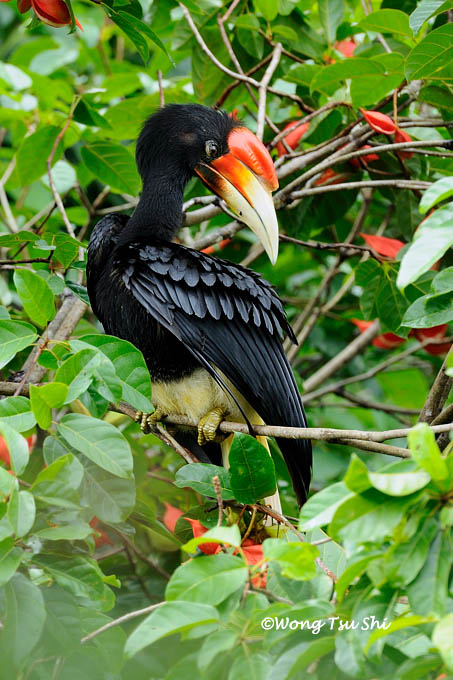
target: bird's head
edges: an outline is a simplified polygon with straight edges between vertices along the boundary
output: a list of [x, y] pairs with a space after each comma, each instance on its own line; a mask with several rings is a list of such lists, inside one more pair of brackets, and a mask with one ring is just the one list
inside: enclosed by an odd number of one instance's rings
[[136, 155], [138, 168], [144, 183], [165, 169], [184, 182], [195, 173], [215, 193], [222, 198], [239, 219], [250, 227], [261, 241], [272, 263], [276, 262], [278, 251], [278, 225], [271, 194], [278, 186], [274, 165], [269, 153], [261, 141], [247, 128], [223, 111], [218, 111], [196, 104], [181, 105], [173, 104], [160, 109], [146, 121], [137, 143]]

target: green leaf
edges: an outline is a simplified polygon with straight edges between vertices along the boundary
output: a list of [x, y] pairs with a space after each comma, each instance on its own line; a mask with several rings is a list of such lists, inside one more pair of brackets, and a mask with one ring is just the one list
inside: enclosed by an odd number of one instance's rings
[[403, 326], [415, 328], [428, 328], [453, 321], [453, 294], [451, 291], [446, 293], [435, 295], [426, 295], [419, 298], [409, 307], [401, 322]]
[[14, 283], [25, 311], [32, 321], [42, 327], [55, 316], [55, 307], [53, 294], [47, 282], [40, 276], [34, 272], [29, 270], [22, 269], [14, 271]]
[[209, 530], [201, 536], [190, 540], [184, 545], [182, 546], [183, 550], [189, 553], [193, 553], [199, 545], [206, 543], [214, 543], [230, 545], [234, 547], [239, 547], [241, 544], [241, 536], [238, 526], [235, 524], [231, 526], [217, 526]]
[[410, 15], [409, 20], [410, 26], [414, 34], [418, 33], [423, 24], [431, 17], [439, 13], [447, 10], [453, 8], [453, 3], [449, 0], [445, 3], [444, 0], [421, 0]]
[[97, 111], [85, 98], [81, 98], [74, 111], [74, 120], [89, 126], [95, 126], [108, 129], [112, 129], [107, 120], [101, 115]]
[[356, 283], [364, 289], [360, 299], [360, 306], [365, 318], [372, 321], [377, 316], [389, 331], [405, 335], [400, 326], [409, 303], [397, 287], [395, 273], [388, 265], [380, 264], [374, 260], [369, 259], [359, 265], [355, 271]]
[[165, 53], [172, 65], [176, 65], [169, 54], [160, 38], [156, 34], [147, 24], [128, 12], [120, 10], [117, 12], [113, 11], [109, 13], [110, 18], [121, 28], [132, 41], [136, 45], [137, 49], [145, 64], [147, 63], [149, 56], [149, 51], [146, 42], [143, 38], [143, 33], [148, 38]]
[[326, 40], [330, 45], [335, 41], [337, 29], [344, 19], [344, 0], [318, 0], [318, 8], [320, 21], [323, 28]]
[[420, 527], [420, 529], [408, 542], [392, 546], [385, 557], [388, 563], [385, 567], [385, 572], [389, 583], [394, 587], [403, 587], [410, 583], [419, 573], [426, 561], [430, 546], [438, 530], [438, 523], [432, 518], [425, 521]]
[[85, 349], [78, 352], [64, 361], [56, 372], [55, 377], [55, 381], [67, 385], [68, 389], [66, 399], [66, 403], [70, 403], [86, 391], [92, 382], [95, 370], [101, 366], [102, 360], [102, 356], [95, 350], [89, 349]]
[[405, 615], [393, 621], [384, 629], [379, 629], [374, 631], [369, 638], [363, 650], [365, 654], [373, 644], [376, 641], [392, 633], [406, 628], [410, 628], [427, 623], [431, 623], [435, 621], [434, 617], [430, 617], [415, 615]]
[[82, 148], [81, 153], [83, 161], [92, 173], [103, 183], [110, 186], [113, 191], [124, 192], [135, 196], [139, 192], [140, 181], [134, 159], [127, 148], [119, 144], [107, 141], [96, 141]]
[[329, 526], [329, 535], [336, 539], [350, 540], [352, 542], [357, 543], [382, 540], [389, 535], [404, 517], [407, 509], [414, 501], [414, 495], [396, 498], [390, 498], [374, 489], [370, 489], [347, 500], [338, 507]]
[[189, 487], [206, 496], [215, 497], [215, 490], [212, 482], [212, 478], [217, 475], [220, 481], [221, 495], [224, 500], [231, 500], [235, 498], [234, 493], [232, 492], [229, 472], [225, 468], [214, 465], [201, 463], [194, 465], [187, 465], [182, 467], [176, 472], [175, 485], [182, 488]]
[[11, 495], [8, 507], [8, 518], [16, 536], [20, 538], [26, 535], [31, 529], [34, 523], [36, 510], [34, 497], [31, 492], [14, 490]]
[[19, 432], [25, 432], [32, 428], [36, 423], [36, 419], [30, 409], [30, 401], [26, 397], [20, 396], [16, 397], [13, 396], [0, 399], [0, 417], [2, 421], [14, 429]]
[[67, 540], [72, 541], [85, 539], [93, 533], [92, 527], [86, 523], [78, 522], [80, 523], [51, 527], [34, 532], [37, 537], [44, 540]]
[[449, 292], [453, 291], [453, 267], [447, 267], [447, 268], [439, 272], [432, 281], [431, 285], [433, 292], [440, 293]]
[[227, 629], [214, 632], [205, 638], [202, 644], [197, 657], [197, 664], [200, 671], [203, 672], [216, 657], [222, 652], [226, 652], [233, 648], [238, 638], [238, 632], [228, 629]]
[[370, 562], [380, 556], [380, 553], [374, 552], [358, 558], [354, 556], [352, 564], [348, 564], [340, 576], [335, 586], [337, 597], [340, 603], [343, 599], [346, 591], [350, 584], [361, 574], [365, 571]]
[[62, 232], [56, 234], [53, 240], [55, 247], [55, 249], [52, 255], [52, 261], [57, 261], [61, 263], [65, 269], [68, 267], [78, 255], [78, 252], [80, 247], [80, 243], [67, 234], [61, 233]]
[[431, 479], [429, 474], [424, 470], [418, 470], [399, 473], [387, 473], [369, 472], [369, 478], [373, 487], [385, 494], [396, 497], [401, 496], [406, 496], [425, 487]]
[[[17, 153], [17, 170], [20, 180], [21, 186], [28, 186], [41, 177], [47, 172], [47, 168], [46, 164], [51, 152], [57, 136], [61, 130], [58, 127], [50, 125], [41, 128], [25, 138]], [[60, 159], [63, 152], [63, 142], [60, 140], [53, 158], [53, 163]]]
[[0, 586], [5, 585], [14, 575], [24, 555], [24, 551], [20, 548], [14, 546], [13, 538], [8, 537], [0, 541]]
[[417, 45], [413, 49], [408, 56], [406, 62], [406, 77], [408, 81], [413, 80], [429, 78], [433, 80], [440, 80], [444, 81], [453, 80], [453, 25], [448, 23], [428, 33], [424, 39]]
[[131, 452], [128, 442], [117, 428], [110, 424], [81, 414], [69, 414], [64, 416], [58, 425], [57, 430], [67, 442], [71, 446], [102, 468], [121, 478], [130, 479], [133, 465]]
[[[51, 173], [54, 185], [58, 193], [65, 194], [71, 190], [75, 185], [77, 181], [77, 177], [74, 167], [64, 160], [58, 160], [51, 170]], [[50, 183], [48, 174], [45, 174], [41, 179], [44, 185], [50, 189]]]
[[450, 571], [453, 559], [453, 555], [450, 534], [446, 531], [439, 531], [430, 546], [427, 559], [418, 575], [407, 587], [410, 609], [422, 615], [433, 615], [444, 616], [448, 597], [448, 586]]
[[220, 553], [216, 555], [208, 555], [196, 558], [182, 564], [174, 571], [166, 589], [166, 599], [170, 601], [175, 600], [181, 600], [193, 602], [208, 602], [213, 605], [217, 605], [237, 590], [244, 587], [248, 574], [248, 569], [243, 560], [237, 556]]
[[87, 462], [84, 466], [84, 474], [80, 492], [81, 504], [89, 508], [103, 522], [116, 524], [125, 521], [134, 508], [135, 502], [135, 485], [132, 479], [121, 479], [104, 470], [96, 465]]
[[420, 204], [420, 211], [423, 215], [431, 208], [438, 203], [448, 198], [453, 195], [453, 177], [445, 177], [433, 183], [423, 194]]
[[198, 626], [218, 622], [219, 616], [217, 610], [212, 605], [196, 603], [175, 601], [166, 603], [151, 613], [132, 633], [127, 640], [125, 648], [125, 655], [129, 658], [156, 641], [169, 635], [188, 631]]
[[308, 531], [329, 524], [337, 508], [347, 499], [354, 496], [347, 487], [344, 482], [338, 482], [326, 487], [317, 493], [311, 496], [303, 506], [300, 512], [299, 523], [299, 530], [304, 531]]
[[268, 450], [254, 438], [245, 434], [235, 433], [229, 456], [231, 488], [237, 501], [244, 503], [252, 503], [274, 493], [276, 488], [275, 466]]
[[380, 9], [370, 14], [361, 20], [359, 24], [362, 29], [369, 31], [380, 33], [388, 33], [405, 36], [412, 38], [412, 31], [409, 24], [409, 18], [406, 13], [396, 9]]
[[385, 75], [385, 68], [380, 63], [369, 59], [356, 57], [343, 60], [325, 67], [317, 73], [311, 82], [310, 88], [312, 92], [319, 91], [328, 94], [332, 94], [345, 80], [366, 79], [374, 75]]
[[298, 542], [289, 542], [283, 539], [266, 539], [263, 543], [263, 553], [265, 558], [269, 561], [277, 562], [281, 568], [283, 576], [297, 580], [311, 580], [316, 574], [315, 558], [319, 556], [319, 551], [317, 547], [308, 543]]
[[42, 591], [23, 575], [18, 573], [9, 582], [5, 588], [5, 615], [2, 633], [2, 644], [11, 656], [14, 664], [18, 666], [28, 657], [40, 639], [43, 630], [46, 617], [46, 613]]
[[[79, 341], [94, 346], [104, 354], [112, 363], [118, 376], [122, 382], [122, 398], [136, 408], [146, 412], [151, 412], [153, 408], [151, 401], [151, 384], [149, 372], [141, 352], [131, 343], [113, 336], [101, 334], [83, 335]], [[71, 347], [78, 348], [78, 341], [71, 341]]]
[[45, 430], [50, 427], [52, 420], [52, 413], [51, 409], [61, 407], [65, 403], [68, 392], [68, 385], [58, 382], [53, 382], [40, 386], [30, 385], [30, 401], [32, 410], [40, 427]]
[[83, 467], [73, 454], [67, 454], [60, 457], [40, 472], [36, 478], [32, 486], [32, 491], [37, 501], [51, 505], [69, 508], [79, 508], [79, 498], [76, 492], [82, 482], [83, 474]]
[[29, 451], [28, 444], [25, 438], [4, 421], [0, 420], [0, 433], [5, 441], [7, 447], [9, 451], [11, 468], [17, 476], [18, 475], [22, 474], [28, 464], [29, 458]]
[[446, 464], [437, 445], [434, 434], [430, 427], [425, 423], [419, 423], [409, 432], [408, 439], [409, 447], [413, 457], [422, 468], [426, 470], [434, 481], [441, 481], [447, 478], [448, 474], [448, 469]]
[[450, 613], [435, 625], [432, 636], [433, 642], [438, 649], [444, 663], [449, 671], [453, 672], [453, 614]]
[[96, 602], [102, 599], [104, 594], [104, 589], [103, 574], [96, 561], [81, 555], [68, 555], [48, 552], [50, 553], [41, 553], [34, 556], [33, 561], [55, 580], [54, 581], [77, 597], [86, 598], [90, 599]]
[[273, 21], [277, 17], [278, 11], [278, 0], [254, 0], [254, 5], [257, 11], [268, 21]]
[[256, 653], [251, 654], [248, 648], [246, 652], [242, 647], [235, 656], [230, 670], [229, 679], [233, 680], [266, 680], [269, 676], [269, 661], [268, 656], [262, 653]]
[[4, 320], [0, 320], [0, 368], [3, 368], [18, 352], [32, 344], [38, 337], [34, 327], [27, 323], [16, 321]]

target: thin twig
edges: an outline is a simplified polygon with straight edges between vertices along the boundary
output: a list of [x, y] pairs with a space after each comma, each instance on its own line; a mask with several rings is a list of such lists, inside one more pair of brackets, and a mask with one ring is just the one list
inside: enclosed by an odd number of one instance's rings
[[159, 68], [157, 71], [158, 84], [159, 90], [160, 104], [160, 108], [163, 108], [165, 105], [165, 99], [163, 85], [162, 76], [162, 72]]
[[262, 140], [264, 132], [264, 125], [266, 113], [266, 109], [267, 89], [274, 73], [279, 64], [282, 52], [282, 44], [277, 43], [271, 60], [260, 83], [259, 91], [258, 108], [257, 129], [256, 134], [258, 138]]
[[221, 526], [223, 519], [223, 502], [221, 490], [220, 480], [217, 474], [212, 479], [213, 484], [218, 506], [218, 514], [217, 527]]
[[109, 622], [101, 627], [90, 633], [85, 636], [81, 639], [81, 643], [83, 644], [89, 641], [98, 635], [114, 627], [133, 619], [146, 614], [150, 613], [164, 604], [166, 602], [159, 602], [161, 603], [154, 604], [139, 610], [132, 611], [116, 619]]
[[420, 422], [430, 422], [439, 415], [448, 397], [453, 385], [453, 379], [446, 374], [446, 370], [448, 365], [448, 359], [453, 356], [453, 346], [449, 351], [438, 373], [429, 393], [419, 417]]

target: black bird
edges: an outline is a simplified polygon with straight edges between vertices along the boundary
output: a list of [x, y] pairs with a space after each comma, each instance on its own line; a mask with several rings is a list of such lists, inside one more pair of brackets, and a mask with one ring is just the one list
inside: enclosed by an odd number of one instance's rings
[[[104, 217], [94, 228], [88, 248], [87, 283], [92, 308], [107, 332], [131, 342], [142, 351], [152, 379], [155, 411], [149, 418], [153, 422], [170, 413], [186, 415], [199, 422], [197, 455], [202, 445], [212, 460], [212, 445], [219, 422], [224, 420], [302, 427], [306, 426], [305, 414], [295, 381], [282, 347], [281, 337], [285, 333], [295, 341], [278, 296], [269, 283], [249, 269], [177, 244], [171, 241], [181, 226], [184, 187], [195, 173], [257, 234], [273, 264], [278, 253], [278, 227], [271, 194], [278, 184], [271, 156], [253, 133], [225, 112], [212, 110], [197, 104], [173, 105], [161, 108], [146, 121], [137, 143], [136, 158], [143, 185], [141, 197], [132, 217], [114, 214]], [[312, 448], [308, 440], [279, 439], [278, 443], [287, 464], [299, 503], [306, 501], [311, 476]], [[222, 443], [223, 454], [230, 447]]]

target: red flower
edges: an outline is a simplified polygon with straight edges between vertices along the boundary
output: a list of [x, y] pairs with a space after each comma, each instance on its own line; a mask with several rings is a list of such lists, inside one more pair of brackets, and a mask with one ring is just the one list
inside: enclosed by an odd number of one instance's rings
[[[192, 518], [185, 517], [185, 519], [191, 524], [193, 532], [194, 537], [197, 538], [203, 535], [209, 530], [202, 525], [200, 521]], [[211, 542], [207, 542], [199, 545], [199, 549], [206, 554], [215, 554], [222, 550], [218, 543]]]
[[[296, 149], [300, 140], [309, 128], [309, 123], [303, 123], [287, 134], [285, 138], [284, 138], [288, 146], [292, 149]], [[277, 152], [279, 157], [283, 155], [287, 152], [283, 143], [279, 142], [277, 145]], [[294, 120], [287, 124], [283, 129], [283, 131], [291, 127], [296, 123], [301, 121]]]
[[[376, 347], [382, 349], [393, 349], [403, 344], [407, 340], [404, 338], [402, 338], [390, 332], [376, 336], [373, 340], [371, 344]], [[352, 318], [351, 322], [358, 327], [361, 333], [371, 326], [373, 322]]]
[[341, 41], [337, 41], [334, 45], [334, 49], [341, 53], [344, 57], [349, 58], [353, 56], [356, 45], [353, 40], [349, 38]]
[[[10, 455], [8, 447], [3, 437], [0, 436], [0, 460], [4, 461], [9, 468], [11, 464], [10, 459]], [[32, 453], [38, 435], [34, 434], [26, 438], [27, 444], [28, 442], [29, 453]]]
[[[44, 23], [51, 26], [56, 27], [67, 25], [71, 23], [71, 17], [67, 6], [64, 0], [18, 0], [18, 9], [20, 13], [24, 13], [32, 7], [37, 17]], [[76, 25], [82, 30], [83, 30], [76, 18], [75, 21]]]
[[167, 502], [164, 502], [166, 509], [165, 513], [163, 517], [163, 523], [170, 532], [174, 533], [176, 523], [179, 518], [183, 513], [181, 510], [173, 506]]
[[397, 127], [394, 122], [390, 117], [385, 114], [379, 112], [366, 110], [362, 108], [360, 110], [366, 121], [374, 131], [388, 135], [396, 132]]
[[222, 250], [230, 243], [231, 239], [224, 239], [218, 243], [201, 250], [201, 252], [205, 253], [206, 254], [213, 254]]
[[[354, 167], [360, 169], [362, 163], [366, 164], [374, 161], [379, 160], [379, 155], [372, 153], [370, 154], [362, 155], [362, 156], [350, 159], [349, 163]], [[370, 149], [373, 148], [369, 145], [365, 145], [360, 149]]]
[[[413, 140], [408, 133], [398, 127], [397, 127], [395, 132], [394, 139], [396, 143], [400, 143], [409, 142]], [[401, 150], [397, 152], [401, 158], [408, 159], [412, 158], [414, 152], [404, 151]]]
[[[262, 544], [255, 544], [252, 539], [248, 538], [242, 543], [242, 548], [244, 555], [247, 564], [252, 565], [259, 563], [264, 559]], [[262, 569], [264, 570], [254, 575], [251, 580], [252, 584], [255, 588], [265, 588], [267, 579], [267, 569]]]
[[375, 250], [378, 254], [390, 257], [395, 258], [399, 251], [404, 247], [405, 243], [397, 239], [361, 233], [360, 234], [367, 244]]
[[[418, 340], [422, 342], [430, 338], [438, 340], [442, 339], [446, 334], [448, 328], [446, 323], [441, 325], [423, 329], [413, 329], [410, 334], [415, 336]], [[423, 348], [430, 354], [436, 356], [445, 354], [450, 349], [451, 343], [447, 342], [448, 343], [432, 344], [428, 344]]]

